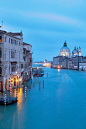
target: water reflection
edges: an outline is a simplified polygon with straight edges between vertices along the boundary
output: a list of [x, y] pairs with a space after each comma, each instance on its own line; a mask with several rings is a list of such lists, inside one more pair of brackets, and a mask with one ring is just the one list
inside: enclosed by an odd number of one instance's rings
[[60, 72], [60, 69], [58, 69], [58, 72]]
[[18, 91], [18, 102], [17, 103], [18, 109], [21, 109], [21, 104], [23, 100], [23, 88], [19, 88]]

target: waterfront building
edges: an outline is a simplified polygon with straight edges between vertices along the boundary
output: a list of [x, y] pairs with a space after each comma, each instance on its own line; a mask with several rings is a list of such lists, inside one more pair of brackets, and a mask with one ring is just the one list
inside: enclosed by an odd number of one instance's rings
[[43, 63], [43, 67], [51, 67], [51, 63], [53, 62], [50, 61], [45, 62]]
[[69, 58], [68, 63], [68, 69], [73, 69], [73, 58]]
[[23, 80], [27, 80], [31, 77], [32, 71], [32, 52], [31, 51], [32, 45], [27, 43], [23, 42], [23, 52], [24, 66], [23, 79]]
[[83, 61], [83, 56], [74, 56], [76, 57], [72, 57], [72, 69], [78, 70], [79, 68], [79, 63]]
[[51, 67], [55, 68], [59, 68], [63, 66], [64, 58], [65, 57], [59, 56], [55, 56], [57, 57], [53, 57], [53, 62]]
[[86, 71], [86, 61], [82, 62], [80, 62], [79, 65], [79, 70], [82, 71]]
[[59, 56], [70, 57], [71, 55], [70, 50], [67, 46], [67, 45], [66, 41], [65, 41], [63, 46], [60, 50]]
[[[83, 57], [81, 55], [81, 48], [80, 47], [76, 49], [76, 46], [72, 52], [72, 57], [70, 51], [70, 50], [67, 46], [67, 45], [66, 41], [65, 41], [63, 46], [60, 51], [59, 56], [53, 57], [53, 60], [52, 67], [59, 68], [57, 67], [72, 69], [79, 69], [79, 62], [82, 62], [83, 61]], [[86, 60], [85, 58], [84, 60]]]
[[[24, 71], [25, 65], [26, 64], [24, 60], [23, 49], [24, 51], [23, 47], [25, 47], [23, 43], [23, 36], [22, 32], [16, 33], [9, 32], [2, 30], [0, 30], [0, 91], [8, 90], [10, 89], [10, 85], [11, 83], [12, 87], [20, 86], [22, 84]], [[29, 66], [29, 63], [28, 64]]]

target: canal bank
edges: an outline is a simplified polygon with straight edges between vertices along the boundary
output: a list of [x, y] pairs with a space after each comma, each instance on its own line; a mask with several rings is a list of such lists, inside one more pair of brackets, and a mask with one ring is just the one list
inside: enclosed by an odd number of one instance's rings
[[[6, 107], [1, 105], [0, 108], [0, 129], [8, 129], [6, 128], [13, 129], [22, 129], [26, 128], [33, 129], [38, 129], [42, 128], [49, 129], [55, 128], [53, 129], [85, 129], [86, 127], [85, 123], [86, 119], [86, 73], [84, 72], [77, 71], [65, 70], [61, 69], [60, 72], [58, 69], [44, 68], [44, 76], [39, 78], [40, 86], [40, 91], [39, 88], [38, 78], [36, 78], [36, 84], [35, 82], [35, 78], [33, 78], [33, 83], [27, 89], [27, 98], [25, 98], [25, 93], [21, 87], [20, 90], [18, 94], [18, 102], [12, 105], [6, 106]], [[44, 89], [43, 86], [43, 79], [44, 81]], [[47, 78], [47, 74], [48, 72], [48, 76]]]

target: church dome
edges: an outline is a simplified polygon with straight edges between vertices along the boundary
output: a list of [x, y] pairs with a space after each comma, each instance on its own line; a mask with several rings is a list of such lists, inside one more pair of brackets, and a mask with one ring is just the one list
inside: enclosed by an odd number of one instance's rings
[[68, 47], [64, 47], [64, 45], [60, 50], [61, 53], [62, 51], [65, 52], [70, 52], [70, 49]]
[[78, 56], [79, 54], [79, 52], [78, 47], [76, 50], [76, 46], [72, 52], [72, 56]]
[[70, 55], [70, 50], [67, 46], [67, 44], [65, 40], [63, 47], [60, 49], [60, 56], [65, 56], [69, 57]]

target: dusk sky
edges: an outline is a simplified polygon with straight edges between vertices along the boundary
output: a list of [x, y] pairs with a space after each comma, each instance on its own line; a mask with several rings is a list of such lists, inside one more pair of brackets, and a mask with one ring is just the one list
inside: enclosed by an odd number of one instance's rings
[[0, 5], [0, 25], [2, 25], [2, 20], [3, 22], [3, 29], [7, 31], [18, 32], [20, 32], [22, 29], [23, 34], [24, 42], [28, 43], [32, 45], [33, 59], [33, 61], [40, 61], [45, 59], [46, 57], [47, 59], [48, 60], [52, 60], [54, 56], [58, 56], [59, 53], [61, 48], [62, 47], [65, 40], [66, 40], [67, 44], [71, 51], [71, 53], [75, 46], [78, 47], [80, 46], [81, 48], [81, 53], [82, 55], [86, 55], [86, 0], [1, 0]]

